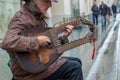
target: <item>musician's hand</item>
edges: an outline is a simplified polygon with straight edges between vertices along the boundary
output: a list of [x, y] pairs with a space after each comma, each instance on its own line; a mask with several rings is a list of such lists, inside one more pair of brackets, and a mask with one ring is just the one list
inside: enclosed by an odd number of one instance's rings
[[51, 43], [50, 37], [49, 39], [47, 36], [38, 36], [37, 38], [39, 42], [40, 46], [45, 46], [49, 43]]
[[74, 27], [74, 26], [71, 25], [67, 25], [66, 28], [66, 30], [62, 37], [62, 40], [66, 39], [72, 32]]

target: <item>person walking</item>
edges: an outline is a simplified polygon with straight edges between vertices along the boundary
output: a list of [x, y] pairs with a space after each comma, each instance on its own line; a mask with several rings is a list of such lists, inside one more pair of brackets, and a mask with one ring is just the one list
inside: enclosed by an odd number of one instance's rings
[[[40, 36], [40, 35], [32, 37], [33, 36], [24, 36], [20, 35], [21, 32], [26, 29], [31, 29], [37, 27], [41, 29], [41, 32], [48, 27], [47, 24], [44, 19], [46, 18], [45, 14], [50, 7], [52, 7], [52, 2], [58, 2], [58, 0], [22, 0], [25, 2], [18, 12], [17, 12], [11, 20], [8, 26], [8, 29], [4, 38], [2, 42], [2, 48], [6, 50], [8, 53], [11, 59], [10, 62], [10, 68], [12, 72], [13, 76], [13, 79], [11, 80], [83, 80], [82, 65], [81, 61], [79, 58], [71, 57], [61, 57], [59, 58], [48, 67], [48, 68], [41, 72], [33, 73], [29, 72], [25, 70], [21, 67], [19, 62], [16, 57], [15, 53], [18, 52], [20, 52], [24, 54], [29, 54], [26, 52], [34, 52], [39, 51], [40, 48], [46, 47], [46, 44], [51, 43], [51, 39], [49, 37], [45, 36]], [[65, 27], [65, 31], [61, 37], [61, 41], [65, 40], [68, 36], [72, 33], [74, 26], [70, 25], [66, 25]], [[26, 65], [28, 64], [27, 62]]]
[[117, 8], [116, 4], [112, 4], [112, 6], [111, 7], [114, 19], [116, 18]]
[[93, 6], [91, 7], [92, 15], [93, 24], [96, 25], [98, 25], [98, 21], [99, 9], [96, 2], [93, 2]]
[[99, 9], [101, 17], [102, 29], [102, 30], [106, 29], [106, 20], [107, 10], [107, 6], [102, 0], [101, 2], [101, 6], [100, 4]]

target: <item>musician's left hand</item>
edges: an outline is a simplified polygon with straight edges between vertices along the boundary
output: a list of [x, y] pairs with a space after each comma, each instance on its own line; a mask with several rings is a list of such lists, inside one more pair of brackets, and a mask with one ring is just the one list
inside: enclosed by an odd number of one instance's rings
[[66, 31], [64, 33], [62, 37], [62, 40], [66, 39], [72, 32], [74, 27], [73, 25], [67, 25], [66, 27]]

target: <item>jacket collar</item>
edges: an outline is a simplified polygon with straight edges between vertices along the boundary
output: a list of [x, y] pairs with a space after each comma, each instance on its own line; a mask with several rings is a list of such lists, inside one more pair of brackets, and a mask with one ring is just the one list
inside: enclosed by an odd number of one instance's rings
[[30, 3], [26, 3], [23, 5], [23, 9], [24, 8], [30, 12], [30, 13], [34, 15], [37, 20], [41, 20], [41, 19], [45, 18], [45, 17], [36, 6], [32, 7], [31, 8]]

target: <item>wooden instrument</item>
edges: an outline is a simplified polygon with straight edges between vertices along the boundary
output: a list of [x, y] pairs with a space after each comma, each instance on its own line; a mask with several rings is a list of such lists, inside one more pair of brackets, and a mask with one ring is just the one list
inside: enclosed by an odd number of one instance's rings
[[[22, 68], [29, 72], [34, 73], [41, 72], [47, 69], [49, 66], [50, 65], [57, 59], [61, 56], [62, 53], [66, 51], [74, 48], [89, 42], [92, 42], [92, 38], [94, 37], [94, 25], [89, 21], [83, 18], [79, 18], [81, 17], [74, 19], [64, 20], [64, 21], [59, 23], [60, 25], [56, 27], [52, 28], [45, 28], [41, 33], [41, 27], [35, 27], [26, 29], [20, 33], [22, 34], [20, 35], [27, 36], [32, 36], [30, 37], [37, 36], [48, 36], [51, 40], [52, 42], [46, 46], [42, 47], [40, 47], [39, 51], [33, 52], [29, 53], [31, 52], [16, 52], [16, 55], [17, 59], [19, 62]], [[76, 40], [71, 42], [68, 42], [63, 44], [61, 40], [58, 36], [58, 34], [59, 34], [65, 31], [65, 29], [66, 25], [70, 24], [68, 25], [73, 25], [75, 26], [81, 24], [89, 25], [88, 26], [90, 30], [90, 31], [86, 36], [81, 39]]]

